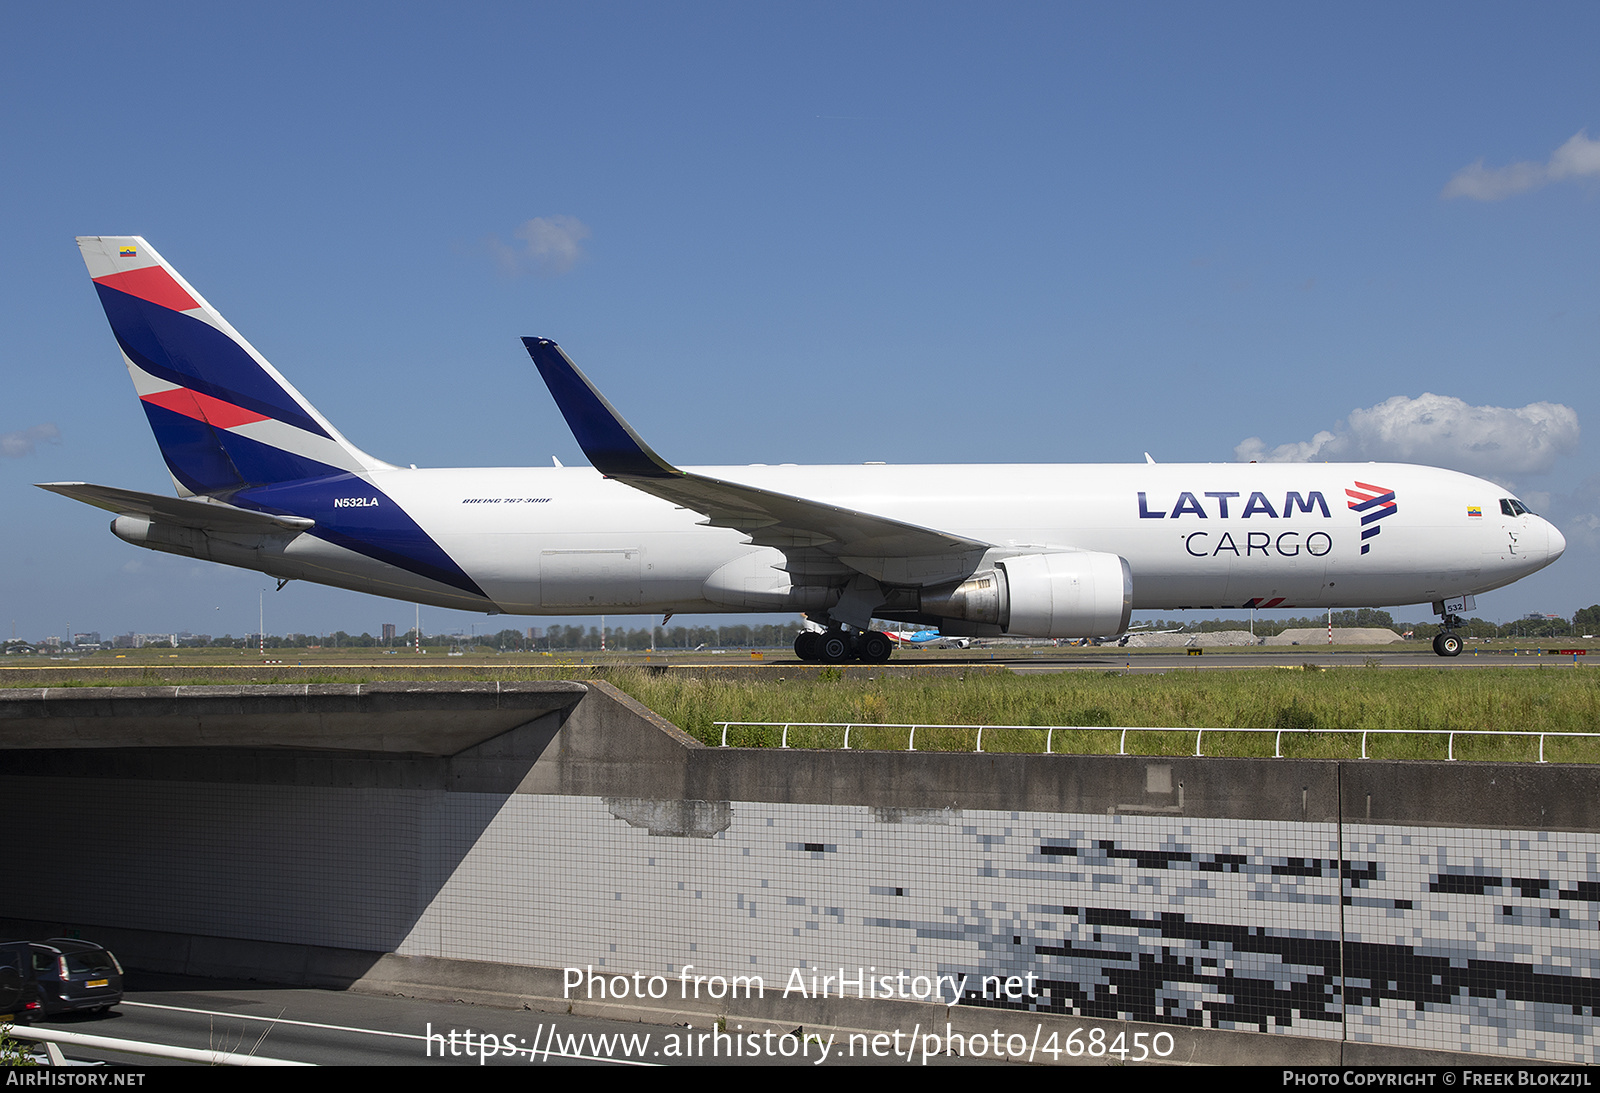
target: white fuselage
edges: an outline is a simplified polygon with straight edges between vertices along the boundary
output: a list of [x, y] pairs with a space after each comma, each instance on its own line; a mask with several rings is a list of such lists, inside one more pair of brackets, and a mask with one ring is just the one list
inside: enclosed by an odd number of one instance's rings
[[[1120, 555], [1130, 564], [1136, 609], [1388, 606], [1432, 601], [1499, 588], [1550, 563], [1566, 546], [1559, 532], [1536, 514], [1504, 515], [1504, 488], [1457, 472], [1403, 464], [1180, 464], [903, 466], [875, 465], [688, 468], [719, 478], [993, 543], [992, 555], [1093, 551]], [[582, 468], [383, 470], [360, 475], [406, 511], [505, 613], [571, 615], [604, 611], [667, 612], [770, 610], [792, 605], [779, 551], [751, 545], [742, 531], [703, 525], [703, 517]], [[293, 539], [270, 571], [446, 606], [485, 610], [482, 602], [304, 533]], [[1390, 511], [1364, 526], [1351, 498], [1374, 485], [1393, 493]], [[352, 477], [350, 497], [358, 500], [361, 482]]]
[[[491, 613], [574, 615], [606, 612], [819, 611], [838, 628], [828, 660], [858, 655], [845, 627], [867, 631], [873, 618], [940, 624], [941, 631], [1054, 637], [1102, 635], [1126, 629], [1131, 609], [1380, 606], [1451, 600], [1505, 585], [1552, 562], [1565, 548], [1560, 533], [1490, 482], [1443, 470], [1398, 464], [1017, 465], [676, 468], [651, 449], [552, 339], [528, 337], [522, 343], [593, 468], [422, 470], [396, 468], [355, 448], [140, 236], [84, 236], [78, 244], [142, 406], [180, 494], [178, 500], [88, 483], [51, 483], [45, 487], [115, 513], [113, 533], [140, 546], [391, 597]], [[887, 639], [868, 634], [869, 661], [887, 652]]]

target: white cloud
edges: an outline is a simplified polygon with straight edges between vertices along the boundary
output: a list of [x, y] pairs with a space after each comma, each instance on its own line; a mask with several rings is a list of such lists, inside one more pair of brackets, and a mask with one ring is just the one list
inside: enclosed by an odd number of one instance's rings
[[1580, 514], [1561, 523], [1561, 529], [1570, 544], [1578, 544], [1590, 550], [1600, 547], [1600, 514], [1590, 512]]
[[60, 436], [59, 429], [52, 423], [44, 423], [27, 429], [0, 434], [0, 456], [8, 458], [20, 458], [34, 453], [39, 442], [58, 443]]
[[507, 243], [497, 238], [488, 241], [491, 250], [505, 274], [516, 275], [530, 271], [552, 276], [565, 273], [584, 257], [582, 244], [590, 235], [590, 229], [574, 216], [557, 215], [550, 217], [537, 217], [526, 221], [512, 231], [515, 242]]
[[1269, 462], [1394, 460], [1440, 466], [1492, 477], [1548, 471], [1557, 457], [1575, 453], [1580, 432], [1576, 411], [1564, 405], [1539, 401], [1520, 408], [1470, 405], [1457, 398], [1426, 393], [1414, 399], [1398, 395], [1370, 408], [1351, 411], [1342, 431], [1319, 431], [1311, 440], [1280, 445], [1269, 450], [1261, 437], [1251, 437], [1234, 448], [1237, 459]]
[[1590, 475], [1572, 493], [1553, 495], [1542, 507], [1529, 502], [1534, 509], [1551, 518], [1563, 532], [1571, 547], [1593, 550], [1600, 549], [1600, 475]]
[[1546, 163], [1523, 161], [1500, 168], [1486, 168], [1481, 159], [1458, 172], [1449, 182], [1442, 193], [1443, 198], [1465, 197], [1482, 201], [1493, 201], [1542, 187], [1548, 183], [1571, 178], [1600, 178], [1600, 140], [1590, 140], [1584, 130], [1576, 134], [1553, 153]]

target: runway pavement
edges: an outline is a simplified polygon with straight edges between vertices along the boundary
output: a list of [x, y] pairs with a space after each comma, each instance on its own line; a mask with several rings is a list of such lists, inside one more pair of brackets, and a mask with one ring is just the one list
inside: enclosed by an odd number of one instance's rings
[[1408, 649], [1404, 651], [1318, 651], [1314, 648], [1272, 649], [1248, 649], [1223, 651], [1208, 649], [1197, 655], [1189, 655], [1183, 650], [1142, 651], [1119, 658], [1113, 655], [1051, 657], [1042, 654], [1025, 661], [1012, 661], [1006, 666], [1021, 672], [1121, 669], [1125, 671], [1158, 672], [1177, 670], [1219, 670], [1253, 668], [1302, 668], [1309, 665], [1324, 667], [1431, 668], [1458, 670], [1493, 667], [1540, 667], [1584, 665], [1588, 656], [1573, 657], [1532, 652], [1498, 652], [1476, 655], [1469, 652], [1454, 658], [1438, 657], [1428, 650]]
[[[1299, 647], [1222, 647], [1191, 651], [1183, 649], [1119, 649], [1111, 647], [1011, 648], [938, 652], [900, 651], [885, 665], [842, 665], [851, 675], [874, 672], [937, 671], [978, 667], [1002, 668], [1021, 673], [1085, 671], [1147, 673], [1305, 667], [1420, 668], [1467, 670], [1483, 668], [1584, 667], [1590, 656], [1558, 655], [1547, 649], [1468, 651], [1455, 658], [1438, 657], [1424, 644], [1366, 649]], [[828, 665], [806, 664], [789, 654], [767, 653], [762, 660], [689, 654], [654, 658], [654, 666], [675, 670], [708, 669], [765, 672], [825, 670]]]

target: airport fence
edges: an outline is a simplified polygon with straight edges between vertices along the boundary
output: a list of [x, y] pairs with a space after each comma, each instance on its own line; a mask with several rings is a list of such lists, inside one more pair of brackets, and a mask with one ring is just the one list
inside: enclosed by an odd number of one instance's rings
[[1369, 759], [1368, 737], [1447, 736], [1447, 761], [1456, 761], [1456, 736], [1481, 737], [1538, 738], [1538, 763], [1546, 763], [1545, 738], [1567, 739], [1600, 738], [1600, 732], [1406, 728], [1351, 730], [1312, 728], [1226, 728], [1069, 726], [879, 723], [859, 722], [847, 723], [713, 721], [713, 726], [721, 728], [720, 746], [729, 748], [729, 729], [750, 729], [779, 732], [779, 748], [789, 748], [790, 729], [813, 730], [844, 730], [838, 750], [851, 750], [850, 738], [852, 730], [906, 730], [906, 750], [915, 752], [917, 731], [936, 732], [945, 740], [953, 733], [977, 733], [973, 752], [983, 753], [984, 732], [1024, 732], [1045, 734], [1045, 754], [1053, 754], [1053, 741], [1056, 733], [1118, 734], [1118, 755], [1136, 754], [1127, 751], [1128, 734], [1195, 734], [1194, 757], [1204, 757], [1205, 735], [1246, 734], [1274, 736], [1274, 758], [1285, 758], [1282, 749], [1284, 736], [1361, 736], [1360, 758]]

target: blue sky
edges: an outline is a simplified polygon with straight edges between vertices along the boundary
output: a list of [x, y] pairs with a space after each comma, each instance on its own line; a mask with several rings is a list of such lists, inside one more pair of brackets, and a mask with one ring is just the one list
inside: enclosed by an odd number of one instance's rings
[[[1589, 433], [1600, 421], [1600, 71], [1596, 4], [761, 4], [25, 5], [9, 11], [1, 185], [12, 244], [0, 272], [5, 391], [0, 420], [4, 608], [17, 634], [254, 631], [261, 576], [138, 550], [110, 536], [105, 515], [28, 485], [72, 478], [156, 491], [171, 488], [72, 240], [75, 234], [143, 234], [355, 443], [390, 461], [442, 467], [583, 461], [517, 338], [555, 337], [662, 454], [677, 462], [1048, 462], [1281, 458], [1400, 459], [1454, 466], [1507, 483], [1568, 535], [1569, 554], [1548, 571], [1478, 601], [1484, 617], [1571, 611], [1599, 600], [1600, 478]], [[411, 622], [410, 606], [296, 583], [267, 599], [269, 631], [371, 630]], [[423, 610], [427, 628], [542, 624]]]

